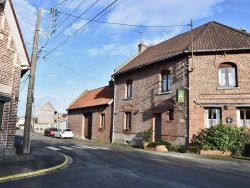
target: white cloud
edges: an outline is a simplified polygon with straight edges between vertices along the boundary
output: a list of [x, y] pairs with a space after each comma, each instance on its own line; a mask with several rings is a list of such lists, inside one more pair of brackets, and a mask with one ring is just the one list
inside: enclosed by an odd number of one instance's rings
[[36, 20], [37, 11], [36, 8], [31, 5], [29, 1], [25, 0], [12, 0], [19, 24], [21, 28], [22, 34], [25, 42], [28, 43], [32, 44], [32, 43], [34, 36], [34, 31]]
[[107, 55], [111, 56], [118, 55], [128, 56], [134, 55], [131, 52], [131, 47], [133, 50], [134, 45], [130, 44], [126, 45], [117, 44], [113, 43], [111, 44], [103, 45], [97, 48], [97, 47], [86, 51], [89, 56], [107, 56]]

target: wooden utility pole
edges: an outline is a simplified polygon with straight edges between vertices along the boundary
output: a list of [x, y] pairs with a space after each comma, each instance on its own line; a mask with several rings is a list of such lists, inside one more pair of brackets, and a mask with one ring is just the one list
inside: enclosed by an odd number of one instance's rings
[[40, 28], [40, 21], [42, 10], [40, 7], [38, 10], [36, 25], [34, 37], [32, 52], [31, 59], [31, 65], [29, 79], [28, 92], [27, 97], [26, 108], [25, 121], [25, 125], [23, 139], [23, 153], [29, 153], [30, 151], [30, 132], [31, 128], [32, 110], [32, 106], [34, 99], [34, 89], [35, 77], [36, 65], [38, 49], [38, 45]]

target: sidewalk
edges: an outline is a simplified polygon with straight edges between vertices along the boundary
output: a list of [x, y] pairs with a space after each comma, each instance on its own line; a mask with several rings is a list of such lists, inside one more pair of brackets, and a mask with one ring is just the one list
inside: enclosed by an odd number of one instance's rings
[[[0, 182], [20, 178], [32, 176], [57, 170], [65, 166], [69, 163], [68, 157], [61, 154], [52, 150], [40, 147], [38, 148], [32, 146], [29, 154], [22, 154], [22, 140], [20, 136], [16, 136], [15, 142], [15, 146], [17, 150], [17, 155], [5, 158], [0, 158]], [[145, 155], [152, 155], [164, 157], [164, 158], [173, 160], [176, 159], [181, 159], [188, 160], [191, 162], [213, 166], [218, 166], [228, 168], [235, 168], [242, 169], [250, 171], [250, 160], [237, 159], [229, 157], [217, 156], [203, 156], [195, 154], [186, 153], [164, 152], [159, 152], [140, 149], [132, 148], [128, 146], [115, 145], [105, 144], [110, 148], [125, 152], [136, 152]], [[92, 142], [93, 145], [100, 145], [100, 143], [96, 143]]]
[[59, 169], [67, 165], [68, 163], [68, 159], [66, 156], [62, 155], [57, 152], [40, 147], [39, 148], [35, 148], [31, 147], [30, 152], [29, 154], [23, 154], [22, 151], [22, 140], [16, 136], [15, 143], [16, 151], [17, 151], [15, 156], [11, 156], [3, 158], [0, 158], [0, 182], [3, 181], [9, 180], [26, 177], [32, 176], [48, 172]]

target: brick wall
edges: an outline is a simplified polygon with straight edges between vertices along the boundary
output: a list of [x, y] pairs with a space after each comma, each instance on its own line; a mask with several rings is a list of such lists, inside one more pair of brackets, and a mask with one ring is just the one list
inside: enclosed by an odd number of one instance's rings
[[[178, 60], [165, 61], [132, 71], [126, 74], [119, 75], [115, 77], [115, 95], [114, 136], [115, 142], [122, 143], [127, 140], [140, 139], [140, 131], [151, 129], [155, 130], [154, 114], [161, 114], [162, 123], [161, 124], [161, 138], [173, 141], [181, 145], [185, 145], [187, 136], [186, 111], [186, 104], [178, 104], [176, 101], [176, 89], [183, 89], [183, 85], [187, 84], [185, 76], [186, 72], [182, 65], [187, 60], [183, 59], [176, 59]], [[160, 90], [159, 80], [161, 72], [168, 69], [171, 73], [171, 92], [166, 94], [159, 94]], [[123, 133], [125, 117], [125, 112], [132, 112], [132, 126], [130, 134], [125, 134]], [[126, 89], [125, 82], [130, 79], [133, 81], [133, 96], [130, 100], [125, 98]], [[174, 109], [174, 120], [169, 121], [168, 109]], [[178, 106], [182, 107], [182, 110], [178, 111]], [[151, 140], [154, 141], [154, 135]]]
[[[4, 105], [2, 121], [2, 130], [0, 130], [0, 146], [1, 150], [0, 155], [11, 155], [15, 154], [14, 144], [15, 130], [16, 121], [17, 115], [17, 111], [20, 82], [20, 76], [21, 74], [20, 61], [18, 57], [15, 61], [16, 48], [12, 38], [8, 24], [6, 19], [0, 14], [0, 27], [1, 25], [0, 34], [0, 68], [1, 66], [0, 73], [0, 83], [2, 88], [7, 88], [8, 92], [1, 92], [5, 90], [0, 90], [0, 95], [3, 96], [9, 97], [11, 98], [10, 102], [6, 102]], [[0, 12], [4, 12], [1, 8]]]
[[[112, 105], [106, 105], [104, 106], [92, 107], [83, 109], [73, 110], [69, 110], [68, 113], [68, 126], [73, 132], [75, 137], [78, 138], [85, 138], [84, 135], [84, 131], [85, 121], [84, 114], [92, 114], [92, 131], [91, 140], [111, 141], [112, 131], [111, 129], [112, 125]], [[105, 114], [105, 130], [101, 131], [97, 130], [100, 128], [101, 114]]]
[[[232, 126], [235, 126], [237, 124], [236, 119], [237, 119], [236, 112], [236, 107], [250, 107], [250, 71], [249, 66], [250, 58], [250, 54], [246, 54], [223, 54], [195, 56], [193, 60], [194, 64], [194, 70], [189, 74], [190, 84], [189, 97], [190, 95], [189, 106], [190, 110], [189, 111], [190, 118], [189, 121], [190, 128], [189, 129], [189, 135], [190, 139], [202, 129], [204, 129], [204, 108], [209, 107], [217, 107], [221, 109], [222, 118], [222, 122], [225, 123], [226, 117], [232, 117], [234, 121], [233, 120]], [[237, 71], [238, 87], [231, 89], [218, 89], [218, 67], [220, 63], [224, 63], [227, 62], [231, 62], [237, 65]], [[227, 110], [223, 107], [228, 104], [229, 108]]]

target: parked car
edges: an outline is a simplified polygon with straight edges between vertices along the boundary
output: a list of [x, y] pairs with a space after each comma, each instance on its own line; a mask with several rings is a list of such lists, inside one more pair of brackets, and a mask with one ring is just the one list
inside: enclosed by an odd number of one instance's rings
[[54, 133], [54, 139], [55, 137], [62, 138], [73, 138], [73, 131], [72, 133], [71, 129], [59, 129], [55, 132]]
[[44, 135], [47, 136], [54, 136], [54, 132], [57, 131], [57, 128], [48, 128], [44, 130]]

